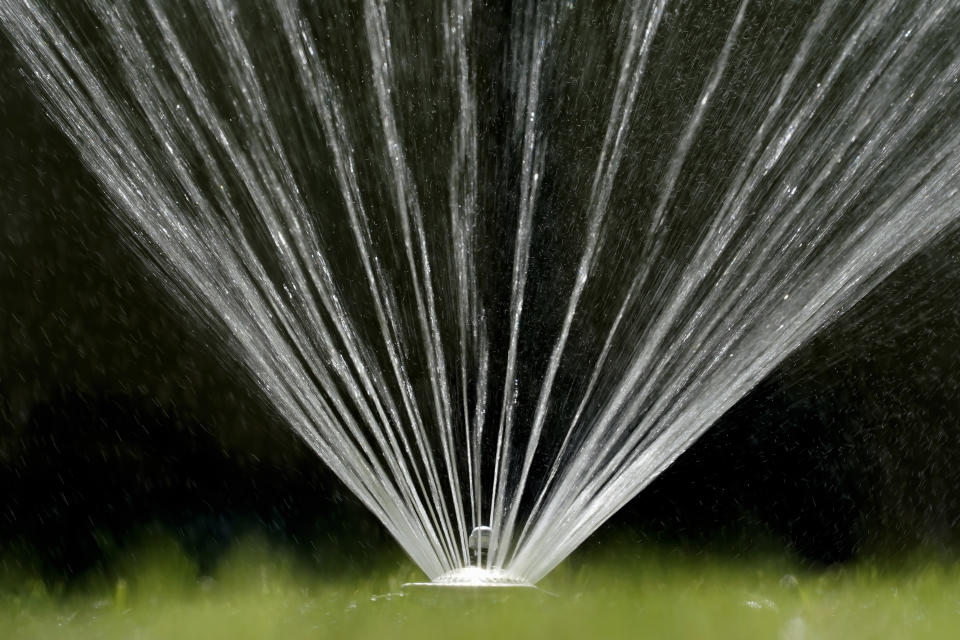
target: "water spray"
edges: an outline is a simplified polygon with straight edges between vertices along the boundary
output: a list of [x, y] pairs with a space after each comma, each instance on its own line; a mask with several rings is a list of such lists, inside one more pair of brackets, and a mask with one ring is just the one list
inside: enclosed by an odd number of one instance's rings
[[0, 25], [50, 115], [101, 187], [126, 241], [186, 314], [208, 324], [225, 360], [242, 367], [273, 409], [377, 518], [432, 581], [405, 588], [530, 589], [644, 488], [779, 365], [919, 252], [960, 226], [960, 1], [885, 2], [723, 3], [641, 1], [621, 3], [517, 2], [511, 12], [469, 0], [429, 3], [374, 0], [352, 3], [1, 0]]

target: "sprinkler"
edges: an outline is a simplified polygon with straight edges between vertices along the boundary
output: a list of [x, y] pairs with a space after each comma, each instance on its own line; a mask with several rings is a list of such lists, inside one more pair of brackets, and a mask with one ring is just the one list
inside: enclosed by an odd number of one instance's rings
[[485, 591], [499, 592], [518, 589], [527, 590], [531, 589], [536, 590], [535, 586], [525, 580], [516, 577], [498, 568], [488, 568], [481, 565], [483, 555], [489, 548], [492, 532], [490, 526], [478, 526], [470, 534], [468, 540], [471, 555], [476, 565], [457, 568], [440, 575], [430, 582], [407, 583], [402, 586], [405, 592], [416, 591], [428, 591], [453, 589], [481, 589]]

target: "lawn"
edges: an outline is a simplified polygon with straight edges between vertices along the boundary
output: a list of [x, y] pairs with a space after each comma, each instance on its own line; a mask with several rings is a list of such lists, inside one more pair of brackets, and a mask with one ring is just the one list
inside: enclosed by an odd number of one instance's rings
[[763, 554], [747, 558], [639, 544], [614, 544], [579, 553], [543, 581], [541, 592], [493, 596], [456, 592], [449, 595], [402, 594], [401, 583], [423, 577], [405, 561], [387, 558], [379, 571], [357, 573], [340, 567], [326, 574], [319, 565], [255, 539], [242, 542], [204, 573], [174, 543], [160, 540], [126, 551], [112, 567], [67, 585], [42, 581], [9, 552], [3, 564], [0, 592], [0, 637], [6, 640], [60, 638], [188, 639], [413, 638], [461, 637], [466, 638], [772, 638], [786, 640], [872, 638], [954, 638], [960, 628], [960, 563], [916, 560], [882, 568], [877, 563], [859, 562], [838, 568], [813, 570], [782, 556]]

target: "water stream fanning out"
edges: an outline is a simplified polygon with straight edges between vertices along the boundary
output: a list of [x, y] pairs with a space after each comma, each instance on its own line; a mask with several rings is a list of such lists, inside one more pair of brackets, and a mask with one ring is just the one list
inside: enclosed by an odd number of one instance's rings
[[513, 580], [537, 581], [642, 489], [780, 362], [924, 246], [956, 227], [960, 210], [960, 3], [948, 0], [782, 2], [647, 0], [621, 2], [322, 1], [0, 0], [0, 21], [48, 110], [108, 195], [125, 238], [173, 299], [222, 338], [222, 353], [241, 366], [271, 405], [379, 519], [431, 579], [476, 565]]

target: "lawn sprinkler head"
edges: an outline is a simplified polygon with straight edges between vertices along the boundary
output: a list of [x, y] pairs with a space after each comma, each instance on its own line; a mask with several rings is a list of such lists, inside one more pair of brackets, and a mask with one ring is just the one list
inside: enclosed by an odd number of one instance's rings
[[411, 593], [470, 591], [489, 593], [503, 593], [510, 591], [537, 590], [534, 585], [499, 569], [489, 569], [481, 567], [463, 567], [452, 570], [437, 577], [431, 582], [407, 583], [403, 585], [404, 592]]
[[487, 568], [482, 565], [482, 561], [490, 546], [492, 530], [489, 526], [478, 526], [469, 534], [468, 545], [472, 559], [477, 565], [453, 569], [435, 578], [431, 582], [417, 583], [408, 583], [403, 585], [404, 590], [428, 591], [454, 589], [477, 589], [497, 591], [508, 589], [537, 589], [532, 584], [497, 568]]

